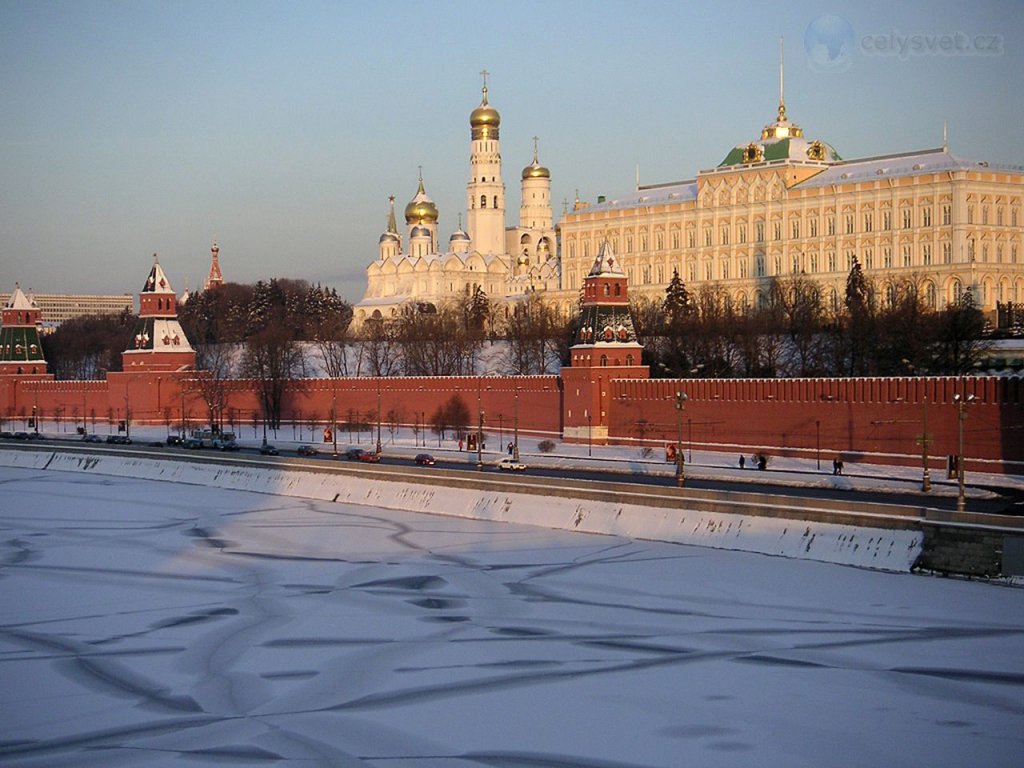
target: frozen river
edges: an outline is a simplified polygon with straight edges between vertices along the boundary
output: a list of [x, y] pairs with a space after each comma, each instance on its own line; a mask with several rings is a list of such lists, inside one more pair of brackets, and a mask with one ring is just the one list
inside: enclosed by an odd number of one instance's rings
[[974, 582], [894, 574], [747, 554], [139, 480], [0, 468], [0, 764], [16, 766], [147, 766], [280, 765], [384, 768], [724, 766], [1018, 766], [1024, 763], [1024, 590]]

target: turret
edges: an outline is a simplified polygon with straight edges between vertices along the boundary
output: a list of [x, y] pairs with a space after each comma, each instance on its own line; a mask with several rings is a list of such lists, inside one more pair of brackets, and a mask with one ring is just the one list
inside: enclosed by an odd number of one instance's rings
[[15, 289], [2, 311], [3, 326], [0, 330], [0, 374], [46, 374], [46, 365], [40, 341], [38, 327], [42, 319], [42, 314], [33, 297], [24, 293], [17, 283]]
[[140, 306], [139, 319], [127, 350], [122, 355], [124, 372], [157, 370], [172, 371], [195, 366], [195, 355], [177, 319], [177, 300], [173, 289], [155, 253], [154, 262], [140, 294]]

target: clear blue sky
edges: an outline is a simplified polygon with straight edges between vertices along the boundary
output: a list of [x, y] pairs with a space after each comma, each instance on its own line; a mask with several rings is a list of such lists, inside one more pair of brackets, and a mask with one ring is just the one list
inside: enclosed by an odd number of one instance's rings
[[[0, 291], [18, 282], [39, 292], [138, 292], [156, 251], [176, 290], [197, 286], [208, 268], [210, 242], [218, 239], [225, 278], [245, 282], [276, 276], [302, 278], [336, 287], [347, 299], [358, 300], [386, 218], [388, 194], [396, 195], [400, 211], [415, 192], [418, 165], [438, 209], [443, 243], [464, 211], [469, 158], [468, 114], [480, 103], [480, 69], [490, 70], [490, 102], [502, 113], [501, 135], [510, 224], [518, 214], [520, 170], [531, 161], [532, 136], [539, 135], [541, 161], [551, 169], [554, 201], [631, 191], [638, 165], [642, 184], [685, 179], [720, 162], [731, 146], [755, 138], [777, 109], [777, 38], [786, 39], [786, 100], [789, 114], [811, 138], [827, 140], [848, 158], [938, 146], [947, 120], [951, 150], [966, 157], [1024, 165], [1024, 6], [1019, 2], [715, 2], [281, 2], [237, 1], [114, 2], [0, 0]], [[821, 16], [838, 16], [849, 25], [811, 27], [849, 44], [833, 58], [809, 55], [804, 34]]]

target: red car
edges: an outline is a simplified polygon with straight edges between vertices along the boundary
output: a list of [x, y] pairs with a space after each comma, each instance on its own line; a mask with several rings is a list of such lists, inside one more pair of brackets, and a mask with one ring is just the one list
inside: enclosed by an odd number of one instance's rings
[[379, 454], [366, 451], [362, 451], [357, 457], [358, 461], [366, 463], [378, 463], [382, 460]]

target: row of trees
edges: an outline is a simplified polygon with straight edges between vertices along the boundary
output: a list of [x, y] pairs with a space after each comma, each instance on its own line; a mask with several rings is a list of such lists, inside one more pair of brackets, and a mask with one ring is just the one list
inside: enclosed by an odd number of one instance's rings
[[957, 375], [973, 370], [987, 349], [984, 314], [975, 306], [971, 292], [965, 291], [960, 301], [937, 311], [927, 306], [921, 280], [914, 277], [888, 284], [883, 295], [855, 261], [848, 276], [844, 298], [838, 306], [830, 306], [822, 285], [800, 274], [771, 280], [762, 305], [746, 310], [732, 305], [721, 287], [708, 284], [692, 295], [675, 274], [662, 301], [636, 300], [633, 306], [634, 321], [654, 376], [767, 377], [874, 376], [918, 374]]

